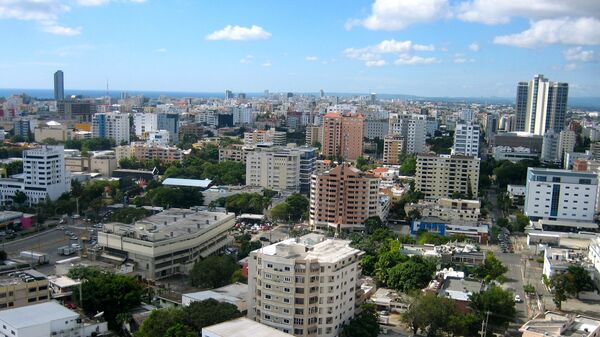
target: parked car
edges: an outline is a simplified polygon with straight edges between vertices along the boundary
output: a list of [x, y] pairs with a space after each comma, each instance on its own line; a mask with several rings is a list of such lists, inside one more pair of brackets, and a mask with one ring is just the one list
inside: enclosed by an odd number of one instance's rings
[[517, 304], [518, 303], [522, 302], [522, 300], [520, 296], [519, 295], [515, 295], [514, 300]]

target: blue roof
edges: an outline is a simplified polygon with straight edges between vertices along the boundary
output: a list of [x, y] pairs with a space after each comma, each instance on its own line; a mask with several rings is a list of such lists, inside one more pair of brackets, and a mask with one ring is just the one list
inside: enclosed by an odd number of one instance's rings
[[193, 179], [173, 178], [166, 178], [162, 183], [163, 185], [168, 186], [175, 186], [190, 187], [203, 188], [207, 188], [212, 184], [212, 180], [208, 179]]

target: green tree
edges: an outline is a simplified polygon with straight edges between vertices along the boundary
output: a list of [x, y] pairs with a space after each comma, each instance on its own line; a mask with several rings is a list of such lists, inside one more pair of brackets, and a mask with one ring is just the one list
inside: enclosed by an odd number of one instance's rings
[[286, 222], [287, 223], [289, 219], [289, 216], [290, 212], [288, 204], [284, 202], [283, 202], [276, 205], [272, 208], [271, 207], [270, 214], [271, 218], [276, 221]]
[[401, 175], [412, 176], [416, 175], [416, 156], [412, 155], [405, 157], [401, 165], [399, 170]]
[[189, 306], [185, 308], [184, 313], [185, 321], [191, 328], [200, 333], [203, 327], [209, 326], [233, 319], [238, 318], [242, 316], [235, 305], [227, 303], [223, 303], [213, 299], [209, 299], [204, 301], [193, 302]]
[[586, 269], [579, 265], [572, 265], [568, 267], [566, 272], [572, 276], [573, 280], [573, 289], [577, 298], [579, 298], [579, 293], [583, 291], [591, 291], [595, 289], [594, 283]]
[[352, 319], [349, 324], [344, 326], [340, 334], [340, 337], [377, 337], [379, 334], [379, 329], [378, 316], [375, 305], [371, 304], [363, 304], [361, 307], [361, 312]]
[[405, 293], [412, 290], [424, 288], [431, 281], [436, 268], [436, 262], [419, 256], [413, 256], [408, 261], [398, 264], [390, 269], [388, 272], [387, 283], [388, 286]]
[[179, 307], [177, 308], [170, 308], [152, 311], [148, 318], [144, 320], [139, 330], [135, 333], [134, 337], [164, 337], [167, 333], [168, 329], [184, 321], [185, 317], [184, 311]]
[[197, 333], [193, 331], [190, 327], [184, 324], [180, 323], [176, 323], [176, 324], [169, 327], [165, 333], [164, 337], [197, 337], [198, 335]]
[[554, 273], [550, 279], [549, 284], [552, 289], [553, 297], [553, 301], [556, 306], [558, 310], [561, 310], [562, 302], [566, 301], [570, 295], [577, 293], [574, 285], [575, 281], [573, 275], [566, 273]]
[[373, 216], [366, 219], [363, 224], [364, 224], [367, 234], [371, 234], [377, 230], [378, 229], [385, 228], [385, 226], [379, 216]]
[[115, 210], [111, 216], [111, 220], [114, 221], [129, 224], [146, 217], [149, 215], [149, 211], [143, 208], [126, 207], [116, 210]]
[[[431, 293], [426, 294], [418, 296], [411, 304], [406, 312], [402, 314], [401, 318], [404, 323], [408, 325], [415, 335], [420, 330], [430, 337], [442, 336], [444, 332], [453, 332], [452, 329], [458, 329], [458, 316], [462, 315], [458, 310], [453, 300], [447, 298], [439, 297], [435, 294]], [[463, 329], [462, 324], [459, 329]]]
[[21, 205], [25, 203], [27, 200], [28, 199], [26, 194], [25, 193], [21, 191], [17, 191], [13, 197], [12, 198], [14, 203], [18, 204], [16, 205]]
[[234, 272], [240, 268], [232, 258], [228, 256], [210, 256], [195, 263], [190, 273], [189, 277], [191, 285], [193, 286], [205, 288], [217, 288], [229, 284], [230, 281]]
[[489, 311], [490, 317], [488, 325], [489, 329], [495, 331], [505, 331], [509, 323], [514, 321], [516, 317], [516, 310], [513, 294], [497, 286], [492, 286], [486, 290], [479, 293], [475, 293], [470, 296], [470, 307], [474, 314], [482, 321]]
[[285, 202], [289, 207], [289, 213], [291, 221], [298, 221], [304, 217], [305, 213], [307, 213], [309, 208], [309, 200], [301, 194], [296, 193], [286, 198]]
[[494, 252], [488, 251], [485, 257], [484, 263], [475, 268], [474, 272], [478, 277], [487, 281], [495, 280], [499, 277], [503, 275], [508, 271], [507, 267], [503, 265], [501, 261], [495, 257]]
[[508, 219], [504, 218], [499, 218], [496, 223], [497, 226], [504, 228], [508, 228], [510, 224], [510, 221]]
[[512, 231], [515, 232], [522, 232], [526, 229], [524, 228], [529, 225], [529, 218], [521, 212], [517, 212], [515, 221], [511, 224]]
[[77, 301], [88, 315], [94, 315], [100, 312], [104, 312], [104, 317], [112, 329], [117, 328], [117, 323], [116, 319], [119, 314], [128, 312], [140, 303], [144, 290], [137, 280], [133, 277], [100, 271], [93, 267], [80, 267], [69, 272], [68, 276], [72, 278], [83, 280], [82, 287], [82, 303], [79, 303], [79, 297], [75, 297]]

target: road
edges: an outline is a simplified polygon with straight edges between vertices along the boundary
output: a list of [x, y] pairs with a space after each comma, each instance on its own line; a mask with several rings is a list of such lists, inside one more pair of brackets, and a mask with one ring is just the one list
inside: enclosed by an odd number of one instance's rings
[[503, 288], [510, 291], [515, 295], [519, 295], [522, 300], [520, 303], [516, 303], [517, 314], [516, 321], [510, 324], [508, 331], [511, 335], [518, 335], [518, 330], [528, 319], [527, 304], [525, 298], [525, 293], [523, 289], [523, 261], [520, 254], [502, 253], [496, 252], [496, 255], [501, 262], [508, 268], [508, 272], [506, 274], [507, 281], [503, 284]]

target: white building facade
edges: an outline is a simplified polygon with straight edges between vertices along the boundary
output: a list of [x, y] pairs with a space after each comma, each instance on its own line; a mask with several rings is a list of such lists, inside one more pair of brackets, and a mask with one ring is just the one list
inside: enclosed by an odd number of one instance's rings
[[454, 135], [454, 143], [451, 154], [456, 154], [475, 157], [479, 157], [479, 145], [480, 129], [479, 125], [472, 123], [463, 123], [458, 125], [457, 123]]
[[106, 113], [95, 113], [92, 119], [92, 133], [94, 138], [106, 138], [113, 139], [117, 145], [123, 143], [130, 143], [130, 122], [128, 113], [112, 112], [108, 112]]
[[133, 113], [133, 120], [135, 131], [136, 137], [143, 137], [146, 132], [153, 131], [157, 130], [157, 126], [158, 122], [157, 115], [156, 113]]

